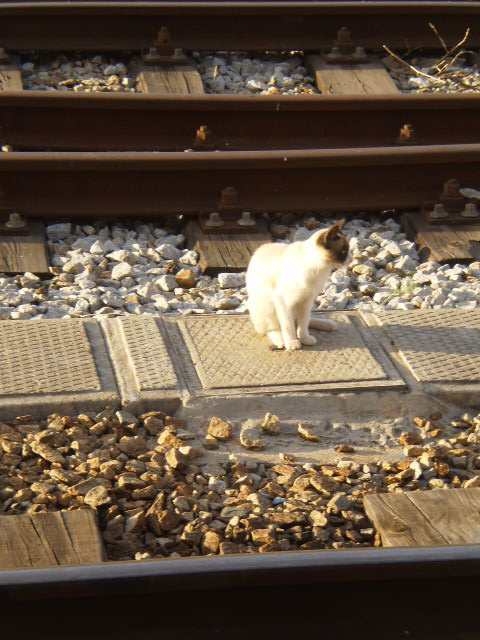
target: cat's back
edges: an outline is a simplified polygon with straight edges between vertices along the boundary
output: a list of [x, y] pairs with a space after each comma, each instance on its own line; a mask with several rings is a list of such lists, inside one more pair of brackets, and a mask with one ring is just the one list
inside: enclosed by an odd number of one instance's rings
[[267, 243], [262, 245], [256, 250], [252, 256], [249, 266], [262, 265], [266, 266], [276, 262], [280, 259], [290, 245], [284, 243]]
[[267, 243], [259, 247], [252, 256], [247, 271], [247, 284], [253, 280], [258, 278], [270, 280], [278, 275], [283, 256], [289, 245], [284, 243]]

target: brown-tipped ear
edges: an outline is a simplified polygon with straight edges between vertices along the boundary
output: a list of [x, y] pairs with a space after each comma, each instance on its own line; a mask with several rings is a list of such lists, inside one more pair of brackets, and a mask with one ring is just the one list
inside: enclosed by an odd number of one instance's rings
[[342, 219], [340, 222], [333, 225], [324, 231], [319, 237], [317, 241], [318, 244], [327, 247], [336, 240], [337, 240], [340, 234], [341, 229], [345, 223], [345, 219]]

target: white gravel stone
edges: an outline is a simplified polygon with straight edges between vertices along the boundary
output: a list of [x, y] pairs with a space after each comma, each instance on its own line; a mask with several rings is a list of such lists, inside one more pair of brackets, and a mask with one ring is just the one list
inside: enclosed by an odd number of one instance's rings
[[245, 273], [220, 273], [218, 276], [218, 281], [221, 288], [231, 288], [240, 287], [245, 285]]
[[207, 93], [250, 94], [264, 95], [314, 93], [319, 93], [314, 85], [314, 79], [308, 76], [301, 55], [294, 52], [278, 55], [268, 55], [254, 58], [242, 52], [208, 54], [204, 55], [197, 52], [193, 54], [196, 60]]
[[46, 227], [46, 232], [49, 239], [54, 242], [65, 239], [70, 234], [71, 230], [71, 223], [59, 223], [57, 224], [51, 224]]
[[111, 274], [111, 278], [115, 280], [121, 280], [121, 279], [131, 275], [133, 270], [132, 266], [128, 262], [123, 262], [115, 265], [112, 270]]

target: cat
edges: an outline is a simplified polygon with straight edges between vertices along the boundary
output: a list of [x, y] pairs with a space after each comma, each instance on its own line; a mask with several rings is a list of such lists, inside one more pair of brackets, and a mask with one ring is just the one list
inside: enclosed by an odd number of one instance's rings
[[248, 297], [247, 304], [251, 320], [257, 333], [268, 336], [274, 349], [298, 350], [303, 345], [314, 345], [317, 339], [309, 333], [309, 327], [320, 330], [329, 331], [336, 327], [332, 320], [311, 317], [312, 306], [316, 298], [323, 290], [333, 268], [343, 266], [349, 258], [349, 244], [342, 232], [345, 220], [314, 233], [308, 239], [287, 244], [283, 243], [270, 243], [260, 246], [252, 255], [246, 274], [246, 282]]

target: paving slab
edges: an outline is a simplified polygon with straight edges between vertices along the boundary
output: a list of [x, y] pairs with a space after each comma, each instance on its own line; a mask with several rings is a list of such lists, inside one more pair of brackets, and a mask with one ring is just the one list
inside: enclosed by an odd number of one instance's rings
[[[198, 384], [190, 377], [189, 384], [191, 392], [212, 395], [225, 391], [231, 394], [258, 393], [262, 394], [295, 391], [336, 391], [370, 389], [402, 389], [405, 385], [382, 352], [377, 349], [366, 329], [356, 322], [355, 316], [339, 313], [324, 314], [336, 322], [337, 328], [332, 332], [313, 331], [318, 344], [297, 351], [271, 350], [267, 339], [256, 333], [247, 315], [231, 315], [198, 317], [192, 316], [181, 318], [176, 321], [183, 340], [182, 357], [187, 361], [191, 361], [198, 379]], [[172, 334], [173, 341], [179, 342]]]
[[57, 320], [24, 320], [0, 322], [0, 419], [7, 420], [22, 414], [29, 414], [40, 417], [55, 411], [62, 411], [67, 414], [80, 410], [101, 410], [106, 405], [119, 406], [120, 400], [114, 376], [100, 327], [96, 321], [79, 319], [61, 319]]
[[[441, 397], [448, 401], [469, 406], [477, 406], [480, 402], [480, 310], [444, 309], [393, 311], [385, 311], [375, 314], [361, 314], [370, 326], [380, 326], [393, 347], [390, 351], [390, 355], [403, 369], [411, 387], [417, 384], [424, 393]], [[377, 339], [382, 340], [378, 334]]]
[[173, 360], [173, 356], [167, 344], [164, 325], [160, 318], [148, 317], [122, 316], [118, 318], [102, 320], [102, 327], [105, 334], [117, 380], [123, 406], [135, 411], [141, 411], [150, 408], [156, 408], [173, 413], [180, 407], [182, 394]]

